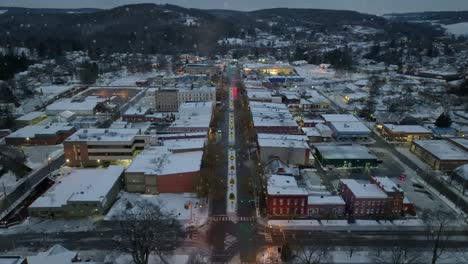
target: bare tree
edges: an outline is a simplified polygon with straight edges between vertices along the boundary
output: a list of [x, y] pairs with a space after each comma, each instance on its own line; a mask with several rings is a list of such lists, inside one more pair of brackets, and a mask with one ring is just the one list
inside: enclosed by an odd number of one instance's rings
[[447, 243], [449, 236], [447, 233], [450, 225], [454, 220], [454, 216], [450, 213], [443, 211], [426, 211], [422, 213], [422, 218], [426, 225], [428, 233], [428, 241], [432, 254], [431, 260], [431, 264], [436, 264], [439, 259], [445, 252], [447, 248]]
[[119, 249], [123, 252], [131, 254], [135, 264], [148, 264], [149, 256], [153, 253], [159, 257], [162, 263], [169, 263], [165, 260], [164, 251], [175, 248], [178, 244], [181, 233], [181, 226], [172, 213], [163, 212], [161, 204], [155, 204], [146, 201], [136, 203], [133, 205], [129, 204], [123, 214], [117, 219], [120, 224], [119, 236], [117, 242]]
[[377, 251], [373, 259], [374, 263], [379, 264], [410, 264], [419, 263], [421, 259], [420, 258], [420, 254], [407, 247], [403, 246], [393, 246], [389, 251], [384, 248]]
[[318, 264], [320, 263], [328, 256], [329, 252], [329, 248], [327, 247], [319, 247], [321, 246], [310, 244], [312, 245], [306, 245], [295, 250], [295, 263], [310, 264]]

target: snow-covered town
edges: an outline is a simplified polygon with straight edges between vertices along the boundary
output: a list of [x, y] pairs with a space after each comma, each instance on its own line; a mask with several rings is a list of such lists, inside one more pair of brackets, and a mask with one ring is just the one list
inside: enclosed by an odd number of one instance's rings
[[193, 9], [173, 5], [137, 4], [105, 9], [64, 9], [0, 7], [0, 45], [0, 263], [72, 263], [76, 262], [129, 264], [178, 263], [454, 263], [468, 263], [468, 12], [390, 13], [375, 16], [364, 12], [317, 9], [264, 9], [248, 12], [223, 9]]

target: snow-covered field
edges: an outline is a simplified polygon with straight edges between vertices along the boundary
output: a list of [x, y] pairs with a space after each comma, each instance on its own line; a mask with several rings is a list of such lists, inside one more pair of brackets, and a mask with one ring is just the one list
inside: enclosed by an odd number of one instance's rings
[[[121, 218], [129, 203], [133, 206], [136, 202], [143, 201], [147, 201], [153, 204], [159, 204], [161, 203], [165, 211], [173, 213], [180, 222], [185, 225], [189, 225], [200, 226], [206, 224], [208, 217], [208, 206], [204, 203], [202, 199], [197, 198], [195, 194], [191, 193], [165, 193], [157, 195], [142, 194], [122, 192], [119, 199], [115, 203], [107, 214], [104, 219], [107, 220], [117, 219]], [[192, 204], [192, 209], [188, 208], [186, 210], [185, 205], [190, 203]]]
[[7, 194], [8, 193], [16, 188], [14, 187], [16, 186], [24, 180], [21, 179], [17, 179], [17, 178], [13, 172], [9, 171], [0, 176], [0, 187], [2, 188], [1, 191], [0, 197], [2, 197], [5, 190]]
[[47, 164], [49, 158], [53, 159], [63, 154], [63, 147], [60, 143], [60, 145], [44, 146], [40, 146], [22, 147], [22, 151], [23, 150], [27, 158], [26, 165], [30, 168], [34, 170], [39, 168]]
[[463, 23], [459, 23], [446, 25], [443, 26], [447, 31], [448, 32], [455, 35], [468, 35], [468, 22], [461, 22]]

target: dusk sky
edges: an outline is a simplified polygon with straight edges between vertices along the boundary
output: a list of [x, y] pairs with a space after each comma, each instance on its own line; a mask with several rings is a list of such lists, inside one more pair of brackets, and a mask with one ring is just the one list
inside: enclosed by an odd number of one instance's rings
[[188, 7], [207, 9], [225, 9], [242, 10], [246, 11], [267, 8], [280, 7], [303, 8], [342, 9], [353, 10], [367, 13], [380, 14], [396, 12], [442, 11], [461, 11], [468, 10], [468, 0], [174, 0], [170, 1], [158, 0], [148, 0], [144, 1], [138, 0], [0, 0], [0, 6], [15, 6], [35, 8], [77, 8], [86, 7], [109, 8], [132, 3], [168, 3]]

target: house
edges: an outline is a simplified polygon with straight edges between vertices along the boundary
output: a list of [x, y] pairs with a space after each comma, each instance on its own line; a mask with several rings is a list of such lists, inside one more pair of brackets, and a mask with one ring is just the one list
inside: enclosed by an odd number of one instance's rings
[[263, 171], [265, 175], [275, 174], [276, 175], [287, 175], [294, 176], [299, 174], [297, 167], [294, 167], [282, 161], [278, 156], [274, 156], [270, 161], [266, 162], [264, 166], [263, 167]]
[[396, 141], [411, 142], [414, 140], [424, 140], [432, 138], [432, 132], [428, 129], [419, 125], [403, 125], [383, 124], [379, 130], [382, 136], [388, 141]]
[[122, 161], [128, 161], [132, 160], [135, 154], [144, 149], [145, 145], [150, 142], [150, 136], [141, 134], [141, 130], [136, 128], [120, 128], [114, 129], [111, 128], [107, 129], [80, 129], [66, 140], [63, 142], [64, 154], [67, 166], [78, 167], [91, 167], [113, 162]]
[[451, 171], [456, 168], [467, 163], [468, 163], [468, 139], [464, 138], [449, 138], [442, 140], [414, 140], [410, 148], [411, 151], [435, 170], [447, 171]]
[[56, 145], [61, 143], [70, 136], [76, 131], [75, 127], [67, 124], [61, 123], [52, 123], [47, 125], [30, 125], [22, 128], [10, 134], [5, 137], [5, 143], [9, 145], [13, 145], [17, 146], [24, 145]]
[[267, 185], [267, 204], [268, 214], [274, 216], [288, 216], [292, 217], [297, 216], [304, 216], [307, 212], [307, 200], [308, 195], [305, 189], [298, 187], [297, 182], [293, 176], [277, 175], [269, 175]]
[[126, 190], [130, 192], [135, 192], [151, 194], [166, 193], [173, 193], [194, 192], [200, 176], [200, 170], [203, 151], [171, 151], [165, 146], [153, 146], [143, 151], [137, 155], [125, 172], [125, 180]]
[[348, 168], [357, 167], [376, 167], [378, 164], [378, 159], [367, 147], [360, 145], [355, 144], [351, 145], [320, 144], [315, 144], [315, 157], [322, 167], [350, 167]]
[[303, 127], [302, 130], [308, 138], [309, 142], [313, 143], [330, 142], [332, 139], [332, 135], [333, 133], [331, 129], [327, 126], [323, 124], [318, 124], [314, 127]]
[[308, 138], [303, 135], [294, 135], [272, 134], [259, 133], [257, 136], [257, 153], [260, 162], [264, 164], [269, 161], [274, 157], [278, 157], [289, 164], [300, 165], [305, 165], [309, 163], [310, 152], [310, 148], [308, 144]]
[[44, 194], [35, 200], [28, 208], [29, 214], [33, 216], [51, 218], [78, 218], [105, 214], [112, 205], [122, 187], [122, 176], [125, 168], [121, 166], [110, 166], [106, 169], [82, 169], [74, 170], [67, 175], [61, 178]]
[[307, 212], [308, 216], [314, 217], [318, 217], [333, 218], [344, 216], [346, 204], [342, 197], [338, 196], [326, 196], [322, 195], [318, 196], [314, 196], [310, 195], [312, 196], [308, 196], [308, 201]]

